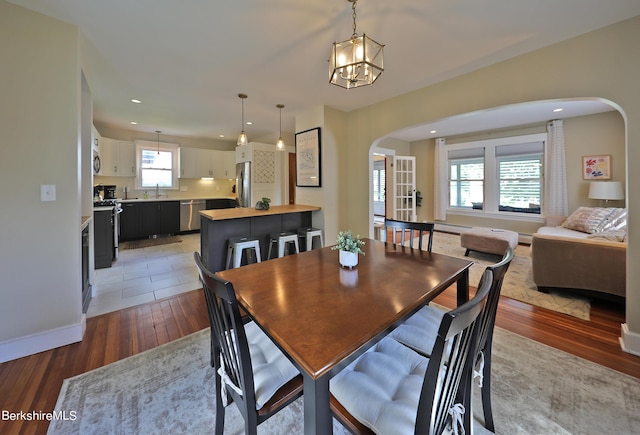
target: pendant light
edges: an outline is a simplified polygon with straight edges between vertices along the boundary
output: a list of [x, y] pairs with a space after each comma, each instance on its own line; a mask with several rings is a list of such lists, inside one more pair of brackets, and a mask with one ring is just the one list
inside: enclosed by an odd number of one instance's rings
[[242, 118], [241, 133], [239, 137], [238, 136], [237, 144], [238, 146], [242, 145], [246, 145], [248, 143], [248, 139], [246, 134], [244, 130], [244, 101], [248, 96], [245, 94], [240, 93], [237, 97], [241, 98], [242, 104]]
[[329, 60], [330, 66], [330, 83], [348, 89], [364, 86], [372, 85], [383, 72], [383, 51], [384, 45], [375, 41], [364, 34], [358, 35], [356, 31], [356, 10], [357, 0], [346, 0], [352, 4], [353, 28], [353, 35], [347, 40], [333, 43], [331, 55]]
[[279, 109], [280, 113], [280, 135], [278, 140], [276, 146], [279, 151], [283, 151], [285, 147], [285, 144], [282, 138], [282, 110], [285, 106], [282, 104], [278, 104], [275, 106]]
[[155, 132], [157, 133], [157, 155], [161, 154], [160, 153], [160, 147], [159, 136], [161, 132], [160, 130], [156, 130]]

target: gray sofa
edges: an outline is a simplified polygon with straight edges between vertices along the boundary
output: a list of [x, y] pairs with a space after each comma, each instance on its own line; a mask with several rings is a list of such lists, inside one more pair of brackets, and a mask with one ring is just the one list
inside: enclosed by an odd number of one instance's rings
[[626, 211], [622, 220], [618, 216], [613, 224], [614, 228], [601, 227], [598, 231], [586, 232], [584, 227], [579, 227], [582, 231], [573, 229], [565, 217], [548, 217], [546, 225], [540, 228], [533, 234], [531, 246], [532, 271], [533, 279], [540, 291], [547, 292], [551, 288], [570, 289], [592, 296], [616, 299], [624, 298], [626, 294]]

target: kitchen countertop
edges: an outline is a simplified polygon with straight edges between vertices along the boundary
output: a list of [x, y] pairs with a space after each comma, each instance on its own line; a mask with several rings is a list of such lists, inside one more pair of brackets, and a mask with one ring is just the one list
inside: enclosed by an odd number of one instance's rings
[[307, 205], [295, 204], [289, 205], [272, 206], [267, 210], [258, 210], [254, 208], [244, 207], [231, 208], [223, 209], [200, 211], [200, 215], [212, 221], [237, 219], [281, 214], [307, 212], [312, 211], [317, 211], [321, 209], [320, 207]]
[[81, 231], [88, 226], [91, 221], [92, 217], [93, 216], [81, 216]]

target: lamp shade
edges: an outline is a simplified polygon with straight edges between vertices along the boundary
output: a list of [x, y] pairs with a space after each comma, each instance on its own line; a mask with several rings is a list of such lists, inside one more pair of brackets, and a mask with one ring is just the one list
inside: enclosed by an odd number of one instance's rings
[[589, 199], [616, 200], [620, 200], [624, 199], [624, 195], [621, 183], [616, 181], [596, 181], [590, 183], [589, 194]]

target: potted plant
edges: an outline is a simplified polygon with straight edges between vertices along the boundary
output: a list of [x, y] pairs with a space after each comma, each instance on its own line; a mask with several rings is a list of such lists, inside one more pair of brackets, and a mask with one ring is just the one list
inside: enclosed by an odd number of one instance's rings
[[344, 267], [352, 268], [358, 265], [358, 254], [366, 255], [362, 249], [365, 244], [365, 242], [361, 240], [359, 235], [354, 236], [350, 230], [339, 232], [337, 239], [336, 245], [331, 248], [334, 250], [339, 250], [339, 258], [340, 264]]
[[259, 210], [268, 210], [270, 207], [270, 198], [266, 197], [263, 197], [261, 200], [257, 201], [256, 205], [256, 209]]

